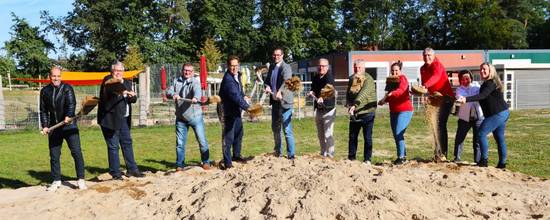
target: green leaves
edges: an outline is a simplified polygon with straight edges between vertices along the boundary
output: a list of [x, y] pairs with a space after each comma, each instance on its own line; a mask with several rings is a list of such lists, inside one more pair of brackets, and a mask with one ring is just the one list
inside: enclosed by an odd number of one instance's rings
[[[17, 69], [15, 76], [27, 76], [38, 77], [39, 75], [46, 76], [48, 75], [51, 62], [47, 56], [48, 52], [54, 49], [54, 45], [50, 42], [46, 40], [44, 34], [36, 27], [31, 27], [26, 20], [18, 17], [12, 13], [12, 20], [14, 23], [11, 28], [11, 39], [5, 43], [5, 47], [8, 53], [8, 56], [15, 58], [18, 62]], [[8, 59], [8, 69], [9, 67], [9, 57]]]

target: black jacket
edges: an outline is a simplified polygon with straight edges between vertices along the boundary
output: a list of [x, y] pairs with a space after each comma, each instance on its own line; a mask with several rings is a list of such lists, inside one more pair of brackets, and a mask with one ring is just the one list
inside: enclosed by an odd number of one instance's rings
[[466, 102], [478, 101], [482, 109], [485, 118], [489, 117], [500, 112], [508, 109], [508, 105], [504, 99], [503, 94], [497, 87], [493, 80], [484, 81], [480, 88], [479, 94], [474, 96], [466, 97]]
[[[315, 75], [312, 80], [311, 91], [313, 91], [314, 92], [316, 97], [319, 98], [321, 93], [322, 88], [326, 86], [328, 84], [335, 86], [335, 81], [333, 75], [330, 73], [326, 73], [324, 77], [321, 78], [320, 74], [315, 74]], [[320, 109], [329, 111], [335, 108], [335, 97], [331, 97], [324, 100], [323, 99], [323, 104], [321, 105], [317, 103], [317, 100], [314, 101], [314, 109]]]
[[[112, 78], [112, 75], [107, 75], [103, 80], [100, 90], [100, 99], [98, 105], [98, 124], [104, 127], [112, 130], [116, 130], [120, 129], [126, 112], [126, 105], [130, 106], [129, 107], [129, 115], [126, 119], [126, 123], [128, 124], [128, 128], [131, 128], [131, 115], [132, 110], [131, 103], [135, 103], [137, 100], [137, 96], [131, 97], [125, 97], [119, 94], [112, 90], [106, 89], [105, 84], [107, 80]], [[127, 91], [132, 91], [132, 81], [124, 80], [123, 83]]]
[[[74, 117], [75, 115], [76, 101], [74, 91], [72, 87], [68, 84], [61, 83], [59, 87], [55, 88], [52, 84], [49, 84], [40, 90], [40, 120], [42, 128], [50, 127], [62, 121], [67, 117]], [[64, 131], [66, 129], [76, 128], [76, 121], [74, 121], [71, 124], [63, 126]]]

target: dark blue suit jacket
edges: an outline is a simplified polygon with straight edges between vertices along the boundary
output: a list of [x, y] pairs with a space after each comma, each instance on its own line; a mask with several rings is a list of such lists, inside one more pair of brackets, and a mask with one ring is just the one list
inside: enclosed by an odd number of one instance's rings
[[248, 104], [244, 98], [244, 93], [240, 84], [241, 82], [237, 83], [233, 75], [227, 70], [222, 80], [220, 88], [219, 95], [222, 99], [224, 115], [226, 117], [241, 117], [241, 111], [249, 108]]

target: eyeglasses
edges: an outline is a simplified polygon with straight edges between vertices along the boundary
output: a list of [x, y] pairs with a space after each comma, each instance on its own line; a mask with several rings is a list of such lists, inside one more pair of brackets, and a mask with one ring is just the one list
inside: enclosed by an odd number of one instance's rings
[[282, 54], [273, 54], [274, 57], [278, 57], [283, 55]]
[[319, 65], [319, 67], [328, 67], [328, 65]]

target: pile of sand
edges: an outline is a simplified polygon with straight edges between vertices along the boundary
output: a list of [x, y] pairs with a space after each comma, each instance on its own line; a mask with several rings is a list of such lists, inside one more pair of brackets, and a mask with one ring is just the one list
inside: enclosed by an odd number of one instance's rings
[[198, 167], [193, 167], [183, 172], [166, 172], [148, 173], [145, 178], [132, 178], [120, 181], [89, 182], [89, 189], [81, 191], [73, 189], [70, 181], [57, 192], [46, 192], [44, 186], [0, 190], [0, 219], [68, 218], [125, 219], [276, 219], [470, 219], [550, 219], [550, 181], [521, 174], [489, 167], [462, 166], [452, 163], [422, 163], [411, 161], [404, 165], [394, 166], [387, 164], [369, 166], [357, 161], [337, 161], [311, 156], [298, 157], [295, 161], [269, 156], [259, 156], [243, 164], [236, 164], [236, 168], [225, 171], [216, 169], [205, 171]]

